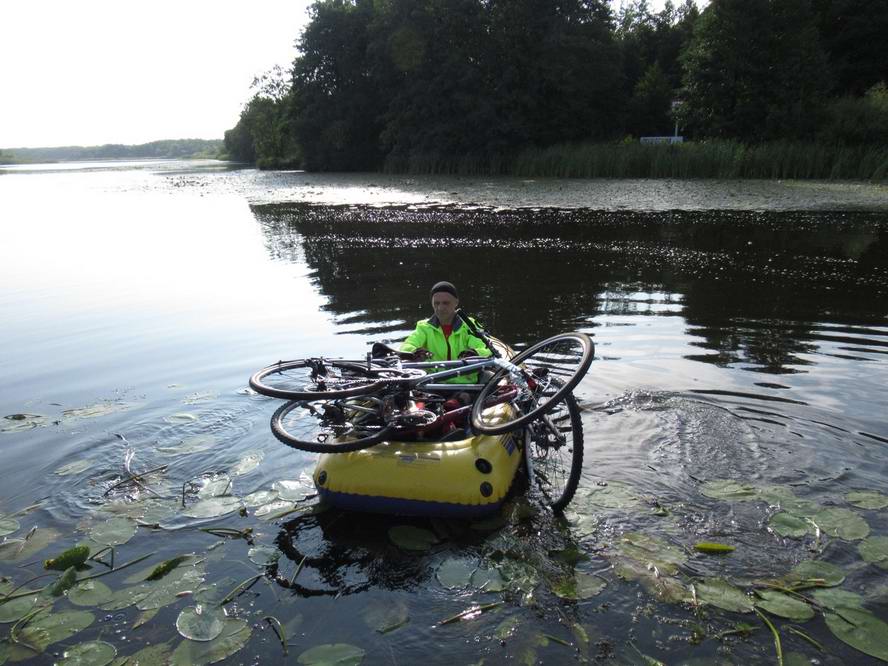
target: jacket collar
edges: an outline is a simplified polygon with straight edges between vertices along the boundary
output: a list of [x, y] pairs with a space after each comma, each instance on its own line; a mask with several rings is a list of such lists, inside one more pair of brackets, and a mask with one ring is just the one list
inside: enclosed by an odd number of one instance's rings
[[[427, 319], [428, 323], [438, 328], [441, 328], [441, 324], [439, 319], [437, 315], [433, 315]], [[455, 316], [454, 318], [452, 330], [454, 332], [460, 329], [463, 324], [462, 320], [459, 316]]]

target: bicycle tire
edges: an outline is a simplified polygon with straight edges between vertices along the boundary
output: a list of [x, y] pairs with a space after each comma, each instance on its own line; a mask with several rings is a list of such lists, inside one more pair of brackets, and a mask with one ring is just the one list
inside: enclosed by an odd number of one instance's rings
[[[309, 400], [342, 398], [373, 394], [385, 386], [385, 380], [410, 375], [394, 369], [384, 368], [369, 368], [356, 362], [321, 359], [297, 359], [289, 361], [281, 361], [260, 370], [250, 377], [249, 384], [251, 388], [262, 395], [289, 400]], [[330, 370], [331, 388], [323, 388], [312, 375], [316, 372], [318, 364], [322, 364], [325, 371]], [[278, 381], [282, 385], [275, 385], [272, 380]]]
[[[562, 512], [573, 498], [581, 478], [584, 454], [584, 440], [581, 413], [573, 393], [568, 393], [553, 410], [542, 419], [528, 426], [525, 432], [525, 444], [531, 463], [532, 473], [531, 484], [537, 486], [554, 512]], [[563, 443], [553, 442], [547, 431], [552, 424], [566, 439]], [[563, 405], [565, 412], [561, 411]]]
[[[321, 441], [316, 437], [314, 441], [298, 436], [290, 431], [294, 428], [288, 424], [287, 418], [294, 409], [304, 407], [307, 401], [295, 400], [284, 403], [273, 414], [271, 418], [271, 429], [274, 436], [282, 443], [296, 449], [313, 453], [346, 453], [371, 447], [385, 440], [395, 430], [391, 425], [382, 426], [373, 434], [361, 436], [354, 439], [337, 441], [341, 437], [350, 433], [344, 432], [338, 434], [333, 430]], [[304, 416], [308, 420], [319, 417], [309, 413]]]
[[[546, 368], [545, 377], [537, 378], [537, 395], [532, 398], [532, 407], [510, 410], [513, 417], [496, 414], [494, 422], [486, 422], [484, 418], [485, 404], [489, 396], [498, 389], [500, 382], [507, 376], [508, 370], [499, 370], [482, 389], [473, 404], [471, 414], [471, 423], [474, 430], [487, 435], [502, 434], [519, 428], [552, 410], [564, 396], [570, 393], [585, 375], [594, 357], [594, 344], [587, 334], [577, 332], [556, 335], [533, 345], [511, 359], [511, 363], [523, 367], [533, 375], [539, 369]], [[545, 393], [548, 387], [556, 387], [552, 393]], [[543, 402], [537, 399], [545, 396]], [[566, 355], [563, 361], [557, 360]], [[563, 350], [559, 351], [559, 346], [563, 346]], [[552, 377], [547, 376], [552, 370]]]

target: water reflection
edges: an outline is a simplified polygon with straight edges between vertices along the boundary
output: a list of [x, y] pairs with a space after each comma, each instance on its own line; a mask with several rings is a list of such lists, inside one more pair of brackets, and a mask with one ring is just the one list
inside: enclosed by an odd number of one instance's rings
[[[854, 325], [883, 323], [888, 303], [888, 216], [876, 213], [673, 212], [658, 214], [574, 210], [504, 211], [435, 207], [419, 209], [278, 204], [253, 207], [272, 257], [304, 261], [342, 329], [366, 335], [401, 332], [427, 311], [425, 295], [430, 282], [445, 277], [461, 286], [464, 307], [481, 315], [491, 330], [520, 345], [571, 328], [593, 329], [601, 324], [600, 315], [681, 316], [694, 345], [707, 353], [684, 353], [686, 359], [775, 375], [803, 372], [836, 340], [821, 327], [824, 320]], [[885, 348], [884, 330], [849, 328], [859, 356]]]

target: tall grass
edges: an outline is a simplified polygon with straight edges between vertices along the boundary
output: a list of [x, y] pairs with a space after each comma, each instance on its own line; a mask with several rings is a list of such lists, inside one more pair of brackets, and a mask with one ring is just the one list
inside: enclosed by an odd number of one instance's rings
[[408, 158], [388, 159], [384, 171], [428, 174], [494, 175], [506, 174], [524, 177], [589, 178], [702, 178], [725, 179], [781, 179], [888, 180], [888, 146], [849, 146], [783, 141], [748, 146], [736, 141], [707, 141], [678, 144], [641, 144], [636, 142], [564, 144], [541, 149], [527, 149], [510, 158], [475, 155], [469, 156], [413, 155]]

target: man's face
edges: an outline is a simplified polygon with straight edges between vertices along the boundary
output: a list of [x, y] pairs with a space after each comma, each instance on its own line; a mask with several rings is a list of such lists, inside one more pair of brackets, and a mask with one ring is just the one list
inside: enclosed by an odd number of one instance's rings
[[458, 307], [458, 298], [447, 292], [436, 292], [432, 297], [432, 306], [435, 314], [442, 323], [447, 324], [451, 324], [456, 310]]

